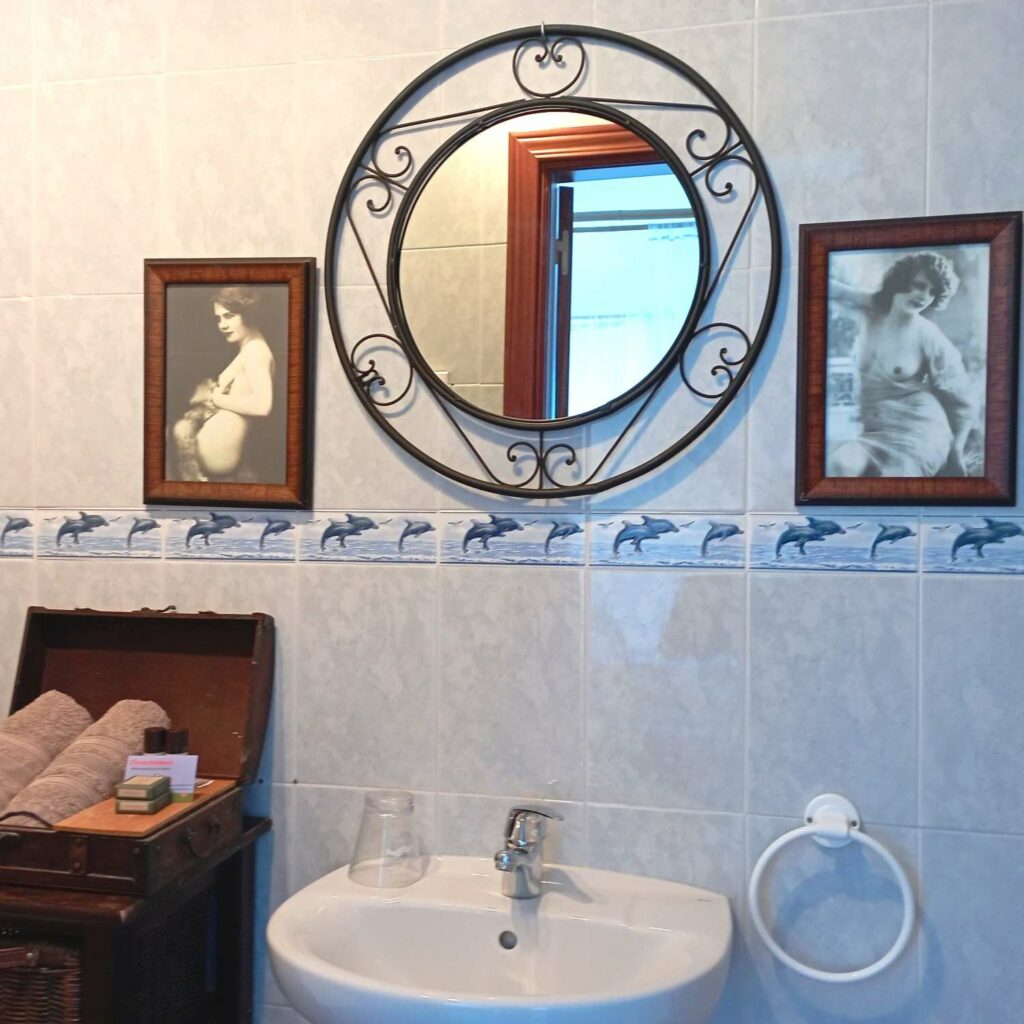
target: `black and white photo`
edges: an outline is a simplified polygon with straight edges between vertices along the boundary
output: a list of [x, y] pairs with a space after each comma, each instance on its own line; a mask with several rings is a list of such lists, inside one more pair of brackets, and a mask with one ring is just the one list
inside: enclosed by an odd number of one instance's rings
[[901, 477], [982, 476], [984, 468], [984, 414], [988, 295], [988, 248], [984, 244], [936, 249], [900, 249], [833, 252], [829, 259], [826, 422], [827, 474], [837, 477]]
[[1015, 487], [1016, 400], [1021, 214], [1011, 213], [806, 225], [801, 226], [797, 475], [797, 503], [1009, 504]]
[[146, 263], [147, 384], [146, 455], [147, 499], [198, 504], [254, 504], [304, 507], [308, 498], [309, 379], [311, 364], [309, 291], [313, 277], [313, 261], [153, 261]]

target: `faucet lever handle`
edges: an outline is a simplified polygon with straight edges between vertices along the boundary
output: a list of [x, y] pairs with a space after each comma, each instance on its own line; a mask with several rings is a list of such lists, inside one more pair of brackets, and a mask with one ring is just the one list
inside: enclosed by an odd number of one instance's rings
[[523, 847], [541, 840], [546, 836], [546, 824], [548, 820], [564, 820], [563, 816], [549, 808], [538, 805], [524, 805], [511, 808], [508, 815], [505, 834], [507, 840], [512, 846]]

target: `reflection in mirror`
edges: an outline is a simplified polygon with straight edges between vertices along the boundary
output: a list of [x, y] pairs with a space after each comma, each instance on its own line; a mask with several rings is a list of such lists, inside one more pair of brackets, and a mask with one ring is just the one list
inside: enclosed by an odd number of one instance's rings
[[410, 215], [401, 248], [398, 286], [411, 335], [434, 373], [469, 403], [492, 413], [537, 420], [580, 415], [602, 407], [645, 379], [668, 354], [690, 312], [698, 281], [701, 256], [696, 222], [688, 193], [659, 153], [633, 132], [609, 121], [571, 111], [554, 111], [511, 118], [472, 137], [446, 158], [426, 185]]

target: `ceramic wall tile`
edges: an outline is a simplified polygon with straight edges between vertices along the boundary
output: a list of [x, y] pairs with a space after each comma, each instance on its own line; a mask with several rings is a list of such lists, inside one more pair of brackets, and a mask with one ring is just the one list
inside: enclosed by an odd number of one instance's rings
[[267, 949], [266, 926], [270, 916], [290, 894], [288, 883], [288, 837], [294, 818], [292, 809], [294, 786], [275, 785], [269, 806], [262, 812], [272, 817], [274, 828], [258, 840], [256, 844], [254, 926], [254, 962], [253, 993], [257, 1002], [286, 1004], [287, 1000], [277, 984], [271, 966]]
[[0, 252], [0, 296], [26, 296], [32, 291], [31, 271], [33, 219], [32, 214], [32, 145], [33, 135], [32, 116], [33, 90], [25, 89], [3, 89], [0, 94], [0, 184], [6, 201], [0, 206], [0, 236], [5, 240]]
[[[757, 13], [759, 19], [825, 14], [845, 11], [864, 10], [905, 4], [908, 0], [760, 0]], [[916, 2], [928, 2], [928, 0], [916, 0]]]
[[298, 0], [299, 30], [299, 58], [305, 62], [363, 56], [376, 57], [441, 49], [442, 7], [441, 0], [424, 0], [402, 9], [402, 17], [396, 17], [396, 9], [384, 0], [335, 0], [328, 4], [313, 0]]
[[1024, 715], [1019, 695], [1020, 666], [1024, 660], [1024, 637], [1021, 626], [1018, 580], [926, 577], [923, 586], [921, 823], [926, 826], [1024, 833], [1024, 753], [1020, 741]]
[[1024, 574], [1024, 519], [1004, 516], [997, 512], [987, 516], [967, 512], [954, 517], [927, 517], [922, 522], [923, 546], [923, 571], [931, 573], [974, 574]]
[[595, 24], [629, 33], [643, 32], [655, 29], [669, 29], [709, 23], [728, 22], [753, 18], [755, 10], [755, 0], [719, 0], [713, 5], [701, 0], [602, 0], [595, 0]]
[[1014, 0], [986, 0], [980, 2], [935, 3], [932, 15], [932, 48], [930, 86], [928, 188], [929, 212], [938, 214], [1021, 209], [1024, 205], [1024, 183], [1011, 170], [1016, 160], [1014, 125], [1024, 102], [1024, 82], [1020, 73], [1019, 41], [1024, 33], [1024, 6]]
[[[924, 214], [925, 210], [926, 105], [928, 57], [928, 9], [924, 4], [795, 19], [766, 20], [758, 24], [755, 92], [757, 103], [753, 134], [771, 172], [785, 224], [784, 259], [797, 262], [797, 227], [802, 223]], [[758, 227], [753, 240], [753, 266], [767, 266], [769, 252], [767, 234]]]
[[[445, 854], [490, 857], [501, 847], [507, 818], [511, 808], [521, 804], [536, 806], [538, 802], [534, 799], [511, 796], [481, 796], [439, 793], [436, 802], [436, 851]], [[545, 864], [584, 864], [586, 857], [586, 819], [584, 805], [563, 801], [549, 801], [543, 805], [552, 813], [562, 817], [550, 824], [544, 846]]]
[[[142, 260], [160, 250], [161, 233], [162, 128], [164, 107], [164, 83], [161, 78], [146, 76], [108, 79], [39, 86], [35, 89], [34, 208], [34, 286], [36, 295], [140, 293]], [[63, 324], [64, 333], [78, 338], [82, 325], [72, 320]], [[195, 166], [186, 160], [173, 165], [180, 170]], [[216, 135], [205, 123], [202, 134], [211, 139]], [[193, 180], [184, 170], [174, 180]], [[52, 386], [58, 375], [50, 373], [46, 381]], [[195, 254], [185, 246], [177, 251]]]
[[594, 570], [590, 575], [589, 616], [587, 626], [587, 682], [588, 799], [609, 803], [741, 812], [744, 805], [743, 771], [745, 682], [746, 582], [740, 574], [620, 572]]
[[306, 1018], [302, 1017], [297, 1011], [286, 1006], [267, 1004], [255, 1007], [255, 1024], [304, 1024]]
[[441, 558], [446, 563], [562, 565], [582, 565], [585, 559], [585, 517], [581, 515], [563, 515], [525, 509], [517, 515], [479, 512], [468, 512], [444, 517]]
[[[290, 892], [297, 891], [317, 879], [349, 863], [353, 852], [361, 818], [366, 790], [333, 786], [295, 786], [293, 824], [289, 837], [289, 861], [288, 876]], [[434, 793], [414, 792], [415, 816], [422, 849], [428, 854], [432, 853], [432, 837], [434, 833]]]
[[774, 569], [917, 572], [919, 560], [918, 544], [919, 524], [917, 518], [877, 514], [872, 509], [856, 517], [833, 516], [828, 509], [815, 509], [816, 514], [759, 516], [751, 517], [750, 567], [756, 569]]
[[[173, 72], [285, 63], [296, 60], [298, 24], [293, 0], [219, 0], [214, 18], [209, 5], [202, 0], [174, 0], [160, 7], [163, 32], [166, 37], [166, 71]], [[150, 26], [154, 20], [151, 12], [149, 19]]]
[[80, 559], [36, 559], [37, 599], [39, 604], [52, 608], [87, 608], [111, 611], [125, 611], [143, 608], [157, 609], [166, 607], [163, 560], [150, 559], [140, 560]]
[[0, 514], [0, 558], [32, 557], [35, 552], [36, 525], [33, 520], [37, 517], [34, 510], [4, 509]]
[[8, 709], [10, 702], [10, 696], [16, 676], [20, 652], [20, 643], [14, 640], [23, 636], [27, 607], [37, 603], [36, 584], [37, 577], [36, 573], [37, 563], [31, 559], [19, 559], [6, 562], [3, 567], [3, 585], [0, 590], [0, 634], [10, 639], [0, 647], [0, 709]]
[[384, 580], [376, 567], [349, 565], [337, 569], [320, 565], [303, 565], [299, 573], [299, 631], [296, 648], [305, 653], [295, 662], [295, 717], [298, 736], [321, 736], [319, 743], [303, 743], [296, 752], [296, 776], [301, 782], [410, 788], [433, 788], [436, 779], [438, 638], [436, 569], [422, 566], [392, 566]]
[[907, 825], [917, 824], [918, 762], [917, 721], [918, 577], [900, 574], [839, 573], [825, 574], [753, 573], [750, 582], [750, 686], [748, 754], [748, 811], [765, 814], [787, 814], [802, 810], [810, 798], [821, 792], [840, 792], [855, 802], [866, 817], [879, 822]]
[[5, 368], [0, 380], [0, 406], [3, 410], [8, 442], [0, 463], [0, 489], [4, 502], [30, 507], [35, 501], [35, 461], [32, 443], [34, 394], [33, 383], [33, 366], [35, 359], [33, 302], [27, 300], [0, 300], [0, 364]]
[[296, 673], [301, 649], [297, 609], [297, 577], [288, 563], [247, 562], [243, 565], [227, 562], [181, 560], [167, 563], [164, 570], [166, 603], [183, 612], [198, 612], [211, 609], [224, 614], [264, 612], [274, 618], [275, 645], [274, 674], [270, 720], [259, 771], [259, 784], [248, 788], [245, 797], [246, 813], [270, 814], [271, 783], [290, 782], [294, 779], [294, 749]]
[[[550, 25], [586, 25], [593, 21], [593, 0], [525, 0], [513, 7], [498, 0], [448, 0], [445, 7], [443, 46], [450, 48], [459, 47], [505, 30], [531, 25], [538, 25], [543, 21]], [[509, 99], [514, 98], [510, 91]]]
[[[439, 786], [444, 791], [496, 795], [514, 793], [534, 798], [577, 799], [583, 795], [582, 668], [579, 638], [582, 627], [582, 572], [568, 568], [442, 566], [439, 629], [443, 650], [439, 712]], [[513, 742], [509, 740], [510, 725], [522, 722]]]
[[0, 86], [29, 84], [32, 80], [32, 15], [34, 0], [5, 0], [3, 9], [5, 44], [0, 50]]
[[345, 512], [321, 512], [300, 526], [299, 557], [301, 561], [360, 562], [421, 562], [432, 563], [437, 560], [437, 536], [436, 517], [429, 513]]
[[745, 518], [740, 516], [703, 515], [688, 513], [655, 516], [642, 512], [621, 513], [594, 514], [590, 519], [591, 539], [590, 562], [594, 565], [627, 567], [648, 566], [706, 568], [743, 568], [745, 560]]
[[[296, 119], [292, 116], [293, 66], [280, 66], [165, 76], [167, 113], [164, 143], [166, 164], [172, 171], [165, 176], [167, 220], [161, 248], [164, 252], [196, 258], [253, 257], [316, 254], [297, 250], [295, 223], [296, 173], [295, 157]], [[229, 126], [231, 153], [249, 156], [225, 159], [225, 126]]]
[[97, 17], [94, 6], [72, 0], [35, 0], [32, 43], [36, 81], [96, 78], [111, 76], [155, 74], [163, 70], [164, 23], [144, 5], [112, 4], [104, 8], [102, 17]]
[[242, 511], [196, 511], [189, 513], [184, 512], [167, 520], [165, 528], [165, 557], [172, 559], [198, 559], [294, 561], [296, 556], [295, 516], [284, 512], [248, 510]]
[[[321, 292], [320, 303], [316, 405], [317, 428], [315, 450], [315, 505], [322, 509], [436, 509], [438, 475], [408, 455], [373, 422], [354, 392], [340, 363], [331, 334]], [[379, 301], [371, 288], [342, 288], [339, 293], [339, 314], [345, 339], [363, 337], [365, 332], [388, 329], [378, 322], [369, 327], [360, 326], [360, 311], [379, 308]], [[431, 401], [418, 391], [388, 413], [398, 427], [429, 447], [435, 425], [420, 411], [409, 407], [416, 402], [422, 407]]]
[[[295, 159], [301, 185], [291, 211], [296, 225], [298, 251], [321, 253], [332, 206], [347, 167], [361, 141], [382, 112], [404, 88], [441, 55], [434, 53], [366, 59], [337, 59], [339, 53], [330, 54], [331, 59], [295, 67], [294, 116], [303, 120], [316, 115], [316, 130], [297, 133]], [[341, 285], [369, 285], [371, 281], [350, 230], [343, 232]], [[394, 208], [383, 218], [363, 217], [361, 209], [356, 220], [360, 233], [365, 235], [377, 220], [390, 227]], [[389, 171], [397, 168], [394, 146], [384, 144], [374, 154]], [[436, 109], [436, 100], [428, 100], [403, 112], [408, 119], [427, 116]], [[311, 0], [309, 6], [326, 12], [328, 6]], [[382, 203], [381, 189], [374, 188], [376, 203]], [[416, 168], [422, 164], [417, 145]], [[400, 142], [410, 142], [404, 133]]]
[[159, 558], [162, 553], [162, 540], [159, 522], [143, 514], [94, 509], [90, 510], [40, 510], [37, 514], [37, 555], [46, 558], [62, 557], [113, 558]]
[[[35, 303], [34, 424], [31, 439], [37, 481], [35, 503], [45, 507], [88, 507], [133, 509], [141, 497], [143, 414], [140, 388], [143, 376], [143, 303], [140, 295], [111, 296], [40, 298]], [[134, 286], [138, 288], [140, 263], [135, 266]]]
[[1011, 1023], [1024, 1003], [1024, 966], [1019, 955], [1020, 922], [1024, 913], [1024, 889], [1020, 884], [1020, 868], [1024, 854], [1024, 838], [925, 831], [922, 835], [922, 886], [928, 941], [921, 984], [925, 1006], [921, 1019], [934, 1022], [985, 1021]]
[[[805, 838], [788, 845], [775, 855], [763, 874], [759, 903], [766, 925], [784, 949], [801, 961], [828, 971], [848, 971], [870, 964], [886, 953], [898, 935], [904, 907], [897, 881], [880, 856], [857, 844], [831, 850]], [[739, 915], [741, 939], [750, 963], [747, 984], [748, 1020], [753, 1024], [795, 1024], [799, 1021], [886, 1021], [895, 1024], [920, 1024], [933, 1018], [920, 1018], [919, 957], [924, 944], [921, 929], [915, 929], [909, 947], [892, 966], [875, 977], [857, 982], [856, 1015], [853, 1014], [849, 984], [827, 984], [803, 977], [776, 962], [745, 914]], [[908, 875], [918, 899], [918, 834], [911, 829], [879, 827], [866, 818], [864, 831], [891, 851]], [[747, 876], [769, 844], [778, 837], [802, 825], [801, 819], [749, 818]]]
[[744, 889], [743, 820], [741, 815], [664, 811], [588, 804], [588, 865], [673, 880], [711, 889], [725, 894], [736, 903]]

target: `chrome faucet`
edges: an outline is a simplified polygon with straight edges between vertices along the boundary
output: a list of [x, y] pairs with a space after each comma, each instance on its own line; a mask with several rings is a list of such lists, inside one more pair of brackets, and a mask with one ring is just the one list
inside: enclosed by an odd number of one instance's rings
[[502, 873], [502, 893], [513, 899], [537, 898], [540, 894], [543, 869], [543, 844], [549, 820], [563, 820], [561, 815], [546, 808], [520, 806], [511, 808], [506, 823], [504, 847], [494, 855], [495, 868]]

